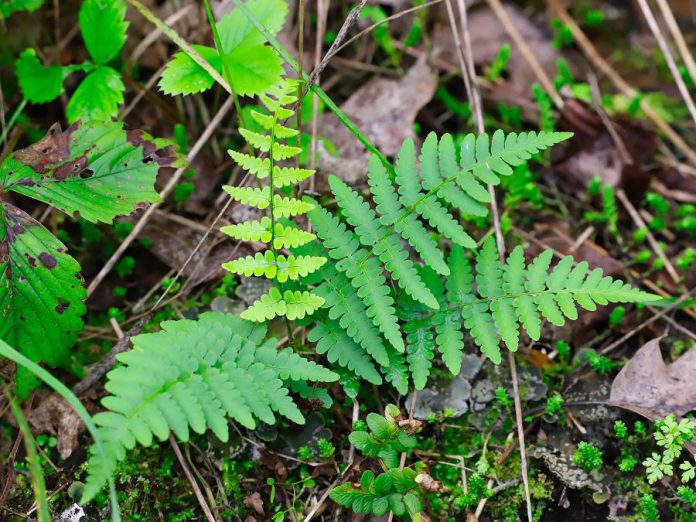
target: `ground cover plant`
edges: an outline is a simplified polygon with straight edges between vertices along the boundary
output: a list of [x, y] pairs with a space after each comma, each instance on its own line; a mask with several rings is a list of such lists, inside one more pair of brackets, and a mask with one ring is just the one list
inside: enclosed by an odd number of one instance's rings
[[696, 215], [693, 21], [687, 21], [687, 3], [642, 0], [632, 5], [581, 1], [567, 10], [558, 0], [465, 3], [451, 0], [371, 2], [259, 0], [209, 1], [78, 0], [65, 2], [7, 1], [0, 4], [0, 463], [0, 520], [262, 521], [266, 520], [696, 521], [696, 353], [693, 349]]

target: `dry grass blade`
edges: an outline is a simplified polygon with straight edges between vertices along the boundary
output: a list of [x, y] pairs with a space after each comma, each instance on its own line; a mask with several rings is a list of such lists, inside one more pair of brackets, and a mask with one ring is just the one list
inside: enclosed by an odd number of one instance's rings
[[651, 31], [656, 39], [680, 93], [685, 102], [693, 120], [696, 124], [696, 107], [689, 91], [683, 79], [667, 42], [649, 5], [646, 0], [638, 0], [639, 5]]

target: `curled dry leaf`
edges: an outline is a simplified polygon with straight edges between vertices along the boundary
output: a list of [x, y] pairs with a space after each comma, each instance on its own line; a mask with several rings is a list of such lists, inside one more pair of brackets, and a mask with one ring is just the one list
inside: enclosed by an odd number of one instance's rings
[[659, 343], [662, 338], [656, 338], [643, 345], [616, 377], [611, 390], [609, 404], [633, 411], [652, 420], [663, 417], [671, 413], [681, 416], [696, 409], [696, 350], [689, 350], [673, 363], [665, 364], [660, 351]]

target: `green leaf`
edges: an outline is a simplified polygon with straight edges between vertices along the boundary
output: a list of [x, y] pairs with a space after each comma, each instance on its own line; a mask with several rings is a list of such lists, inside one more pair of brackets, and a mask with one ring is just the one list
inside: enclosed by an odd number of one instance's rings
[[[241, 10], [237, 8], [220, 20], [217, 25], [222, 47], [220, 51], [224, 65], [227, 67], [233, 90], [239, 95], [246, 95], [250, 96], [263, 93], [278, 82], [282, 74], [282, 61], [273, 48], [267, 46], [265, 37], [258, 31]], [[287, 15], [287, 3], [282, 0], [252, 0], [245, 5], [270, 34], [275, 34], [280, 31]]]
[[289, 348], [277, 353], [275, 338], [264, 341], [265, 327], [257, 327], [231, 314], [205, 313], [198, 320], [165, 321], [159, 333], [138, 335], [132, 339], [133, 349], [116, 356], [121, 365], [110, 371], [105, 387], [110, 394], [101, 401], [108, 411], [95, 415], [94, 420], [109, 457], [105, 459], [92, 450], [84, 495], [90, 499], [100, 490], [106, 478], [104, 471], [112, 469], [136, 443], [147, 446], [158, 440], [166, 440], [171, 432], [183, 441], [189, 440], [191, 431], [202, 433], [209, 429], [223, 442], [228, 441], [228, 419], [233, 419], [248, 428], [254, 428], [259, 420], [272, 424], [276, 422], [276, 413], [298, 423], [304, 423], [304, 418], [290, 396], [285, 379], [292, 378], [325, 382], [335, 381], [339, 376], [297, 355]]
[[74, 125], [62, 133], [58, 127], [52, 128], [46, 137], [31, 147], [16, 152], [5, 161], [0, 169], [0, 189], [8, 189], [52, 205], [69, 214], [78, 213], [85, 219], [92, 222], [111, 222], [116, 216], [130, 213], [143, 203], [158, 201], [159, 197], [153, 186], [159, 167], [176, 164], [178, 157], [169, 141], [155, 139], [139, 131], [124, 131], [120, 122], [96, 122]]
[[69, 350], [83, 327], [81, 316], [85, 313], [84, 301], [86, 294], [79, 271], [79, 264], [67, 253], [64, 245], [39, 223], [22, 211], [7, 203], [0, 205], [0, 319], [0, 337], [34, 361], [44, 361], [53, 366], [66, 364], [70, 356]]
[[73, 94], [66, 109], [66, 117], [71, 124], [77, 121], [109, 120], [117, 115], [119, 107], [124, 101], [123, 94], [125, 87], [119, 73], [107, 66], [101, 66], [89, 74], [81, 83]]
[[3, 18], [8, 18], [13, 12], [24, 11], [33, 12], [43, 5], [44, 0], [3, 0], [0, 4], [0, 13]]
[[264, 92], [279, 80], [283, 72], [281, 59], [271, 47], [265, 46], [256, 46], [244, 47], [240, 46], [223, 55], [223, 63], [228, 69], [233, 91], [242, 96], [252, 96]]
[[[245, 47], [265, 44], [266, 40], [262, 33], [255, 28], [241, 9], [236, 8], [216, 23], [224, 53], [238, 47]], [[266, 31], [275, 36], [283, 27], [288, 10], [287, 3], [283, 0], [253, 0], [245, 3], [246, 8], [251, 12], [259, 23], [263, 25]]]
[[[177, 52], [168, 64], [163, 72], [158, 85], [163, 92], [170, 95], [185, 95], [203, 92], [211, 88], [215, 81], [211, 75], [184, 52]], [[222, 66], [219, 54], [215, 49], [202, 45], [191, 46], [213, 67], [219, 72], [222, 72]]]
[[64, 77], [63, 70], [60, 66], [44, 66], [38, 59], [33, 49], [27, 49], [21, 53], [15, 65], [19, 85], [26, 100], [32, 103], [44, 103], [49, 102], [57, 98], [63, 91], [63, 81]]
[[79, 24], [86, 47], [96, 64], [106, 64], [118, 54], [126, 40], [126, 31], [129, 24], [125, 19], [126, 5], [122, 0], [84, 0], [79, 13]]

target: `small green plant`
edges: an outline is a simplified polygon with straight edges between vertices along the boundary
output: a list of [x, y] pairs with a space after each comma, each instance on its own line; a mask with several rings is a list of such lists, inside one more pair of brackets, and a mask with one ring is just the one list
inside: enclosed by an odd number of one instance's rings
[[645, 522], [659, 522], [660, 520], [659, 514], [656, 501], [652, 495], [646, 493], [641, 499], [639, 507], [640, 514], [644, 517]]
[[126, 40], [126, 32], [129, 24], [126, 20], [126, 3], [122, 0], [84, 0], [79, 11], [79, 24], [85, 45], [92, 60], [79, 65], [60, 66], [56, 65], [44, 66], [39, 60], [33, 48], [23, 51], [16, 63], [16, 74], [24, 97], [28, 102], [40, 104], [55, 100], [64, 92], [63, 84], [65, 79], [74, 72], [81, 71], [87, 74], [74, 92], [66, 108], [66, 116], [69, 122], [99, 120], [109, 120], [117, 115], [120, 106], [124, 100], [125, 86], [119, 72], [109, 65], [119, 54]]
[[508, 43], [502, 45], [493, 62], [491, 63], [486, 72], [486, 77], [489, 81], [494, 82], [498, 80], [505, 71], [511, 54], [511, 47]]
[[572, 457], [573, 462], [579, 467], [588, 472], [597, 470], [603, 465], [603, 457], [601, 451], [591, 443], [585, 441], [581, 441]]
[[424, 501], [426, 494], [438, 491], [442, 488], [441, 484], [430, 476], [421, 464], [412, 468], [399, 466], [399, 453], [409, 452], [418, 444], [414, 434], [420, 430], [421, 422], [403, 418], [397, 406], [388, 404], [384, 416], [372, 413], [367, 416], [367, 431], [353, 431], [349, 437], [350, 442], [367, 457], [378, 459], [384, 472], [377, 475], [370, 470], [363, 472], [359, 483], [345, 483], [333, 489], [329, 495], [336, 503], [350, 508], [357, 513], [372, 514], [380, 517], [391, 511], [397, 516], [408, 516], [412, 521], [419, 522], [426, 520], [424, 513]]
[[5, 0], [0, 3], [0, 21], [9, 17], [15, 12], [23, 11], [32, 12], [40, 8], [43, 4], [45, 0]]
[[[670, 414], [664, 420], [656, 422], [656, 429], [653, 433], [653, 438], [658, 446], [662, 448], [661, 452], [652, 452], [651, 456], [642, 461], [645, 467], [648, 480], [651, 484], [665, 477], [674, 475], [674, 466], [680, 457], [685, 444], [696, 436], [696, 422], [691, 419], [684, 419], [677, 421], [675, 416]], [[690, 460], [684, 460], [679, 467], [682, 471], [682, 481], [687, 482], [696, 478], [696, 469]]]

